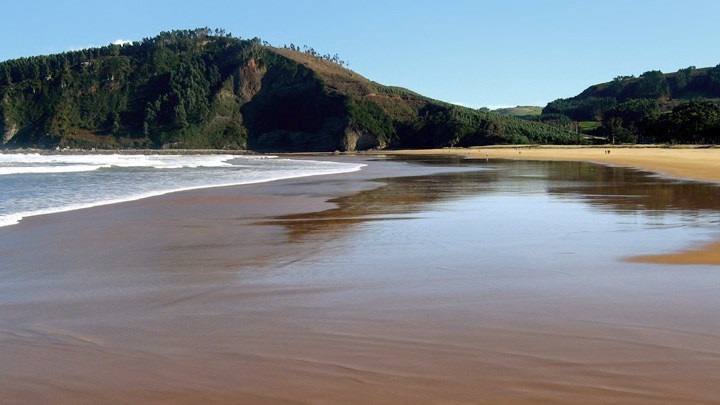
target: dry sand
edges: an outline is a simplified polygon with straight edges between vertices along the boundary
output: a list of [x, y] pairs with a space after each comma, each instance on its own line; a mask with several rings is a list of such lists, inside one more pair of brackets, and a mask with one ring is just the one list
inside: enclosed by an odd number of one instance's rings
[[[545, 146], [493, 147], [480, 148], [454, 148], [419, 150], [398, 150], [391, 153], [401, 155], [456, 155], [474, 159], [510, 159], [533, 160], [584, 161], [607, 165], [634, 168], [673, 178], [710, 182], [720, 182], [720, 148], [710, 147], [676, 147], [672, 148], [648, 147], [581, 147]], [[677, 264], [703, 264], [720, 265], [720, 242], [702, 245], [689, 250], [676, 252], [669, 254], [638, 256], [627, 260], [634, 262]]]
[[720, 182], [720, 148], [701, 148], [687, 147], [669, 148], [647, 147], [614, 147], [610, 148], [594, 147], [565, 147], [561, 146], [543, 147], [522, 147], [453, 148], [420, 150], [404, 150], [392, 151], [393, 154], [410, 155], [457, 155], [472, 158], [542, 160], [585, 161], [618, 166], [635, 168], [653, 172], [670, 177], [701, 181]]

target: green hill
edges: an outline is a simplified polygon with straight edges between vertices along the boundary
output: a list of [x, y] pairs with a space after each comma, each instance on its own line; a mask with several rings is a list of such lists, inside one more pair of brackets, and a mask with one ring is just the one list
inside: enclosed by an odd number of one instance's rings
[[529, 122], [489, 112], [461, 107], [430, 99], [408, 90], [375, 83], [348, 69], [337, 56], [320, 55], [310, 48], [302, 52], [295, 46], [276, 48], [257, 39], [245, 40], [232, 37], [222, 31], [203, 29], [166, 32], [125, 46], [115, 45], [53, 55], [10, 60], [0, 63], [0, 126], [3, 147], [194, 148], [248, 149], [264, 151], [326, 151], [397, 147], [416, 148], [511, 143], [573, 143], [577, 138], [574, 133], [536, 122]]
[[511, 116], [519, 118], [528, 119], [533, 119], [541, 115], [543, 107], [537, 106], [518, 106], [514, 107], [509, 107], [493, 109], [492, 111], [499, 114]]
[[611, 142], [667, 142], [690, 143], [720, 143], [720, 65], [715, 67], [698, 69], [692, 66], [667, 75], [659, 71], [648, 71], [639, 76], [620, 76], [609, 82], [591, 86], [577, 96], [551, 102], [543, 109], [541, 121], [546, 122], [553, 120], [575, 121], [576, 126], [588, 133], [602, 137]]

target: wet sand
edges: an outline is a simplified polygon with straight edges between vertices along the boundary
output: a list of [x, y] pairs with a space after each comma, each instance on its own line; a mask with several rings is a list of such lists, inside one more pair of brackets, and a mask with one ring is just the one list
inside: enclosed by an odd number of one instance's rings
[[[655, 147], [571, 147], [556, 146], [544, 147], [493, 147], [482, 148], [458, 148], [393, 151], [399, 155], [411, 156], [434, 155], [455, 155], [473, 159], [507, 159], [557, 161], [582, 161], [637, 169], [655, 173], [668, 177], [698, 181], [713, 182], [720, 182], [720, 148], [692, 147], [661, 148]], [[720, 265], [720, 242], [704, 244], [680, 251], [666, 254], [635, 256], [627, 259], [633, 262], [660, 263], [684, 265], [691, 264], [703, 264]]]
[[[578, 223], [598, 216], [579, 205], [573, 219], [562, 199], [552, 202], [540, 221], [525, 206], [546, 201], [542, 195], [523, 203], [527, 189], [546, 186], [522, 181], [512, 185], [492, 171], [467, 171], [462, 167], [370, 161], [362, 172], [180, 193], [117, 205], [26, 219], [16, 226], [0, 228], [0, 402], [4, 404], [460, 404], [642, 404], [717, 404], [720, 363], [719, 281], [716, 266], [685, 267], [621, 262], [627, 243], [607, 244], [605, 234], [584, 234], [587, 244], [571, 247]], [[624, 230], [616, 238], [638, 239]], [[505, 188], [523, 197], [509, 198]], [[598, 203], [615, 209], [611, 200]], [[522, 237], [513, 242], [520, 226]]]

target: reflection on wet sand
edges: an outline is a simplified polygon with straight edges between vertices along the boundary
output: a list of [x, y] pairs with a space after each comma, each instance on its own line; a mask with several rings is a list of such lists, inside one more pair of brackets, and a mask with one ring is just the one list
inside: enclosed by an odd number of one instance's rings
[[720, 187], [715, 184], [662, 178], [646, 172], [615, 167], [604, 166], [582, 162], [544, 162], [552, 179], [568, 182], [582, 182], [577, 184], [565, 185], [561, 184], [548, 190], [551, 194], [578, 196], [590, 203], [604, 209], [610, 209], [619, 212], [636, 212], [643, 211], [648, 213], [678, 210], [693, 213], [699, 211], [720, 212]]
[[[355, 194], [330, 200], [337, 207], [310, 214], [282, 216], [258, 224], [286, 226], [291, 240], [306, 240], [325, 235], [322, 239], [344, 235], [353, 227], [368, 221], [391, 220], [422, 211], [427, 205], [474, 195], [513, 193], [547, 193], [552, 196], [578, 199], [600, 210], [628, 214], [640, 213], [652, 217], [659, 217], [671, 213], [697, 217], [702, 214], [704, 222], [720, 222], [720, 188], [715, 184], [662, 178], [649, 173], [631, 169], [605, 166], [584, 162], [544, 161], [505, 161], [500, 164], [468, 162], [456, 157], [405, 157], [401, 160], [422, 164], [470, 165], [478, 170], [416, 177], [391, 178], [382, 180], [385, 185]], [[720, 264], [720, 244], [710, 243], [678, 253], [638, 256], [628, 260], [635, 262], [648, 262], [678, 264]]]
[[[327, 210], [306, 214], [299, 214], [279, 216], [268, 221], [257, 222], [258, 225], [281, 225], [286, 227], [291, 241], [302, 241], [315, 238], [325, 239], [334, 236], [340, 237], [350, 232], [352, 227], [370, 221], [398, 220], [420, 212], [429, 204], [459, 198], [466, 195], [482, 192], [482, 186], [497, 180], [497, 173], [491, 170], [473, 171], [426, 176], [380, 179], [383, 184], [378, 187], [351, 195], [329, 200], [335, 207]], [[328, 234], [324, 237], [318, 236]]]

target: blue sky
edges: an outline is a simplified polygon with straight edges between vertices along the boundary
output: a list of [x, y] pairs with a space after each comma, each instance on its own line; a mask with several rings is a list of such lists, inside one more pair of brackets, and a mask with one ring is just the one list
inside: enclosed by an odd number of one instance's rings
[[310, 46], [322, 53], [336, 54], [350, 63], [350, 68], [376, 82], [405, 87], [436, 99], [472, 106], [544, 105], [555, 99], [573, 96], [592, 84], [611, 80], [618, 75], [636, 75], [655, 69], [670, 72], [692, 65], [699, 67], [714, 66], [720, 63], [719, 43], [720, 37], [720, 2], [713, 0], [627, 0], [623, 1], [543, 0], [528, 1], [416, 0], [314, 0], [193, 1], [125, 0], [117, 2], [37, 0], [32, 2], [3, 2], [3, 21], [0, 25], [0, 60], [106, 45], [117, 40], [140, 40], [163, 31], [201, 27], [222, 28], [236, 36], [247, 38], [258, 37], [274, 45], [293, 44]]

